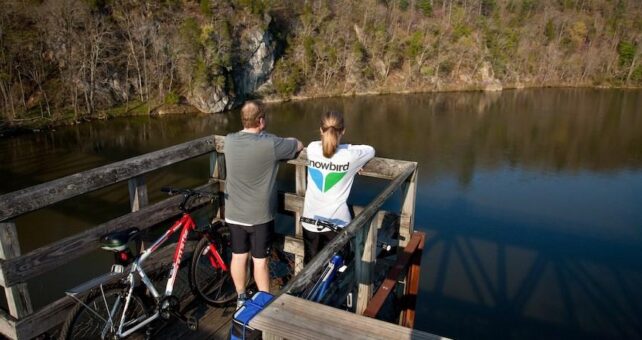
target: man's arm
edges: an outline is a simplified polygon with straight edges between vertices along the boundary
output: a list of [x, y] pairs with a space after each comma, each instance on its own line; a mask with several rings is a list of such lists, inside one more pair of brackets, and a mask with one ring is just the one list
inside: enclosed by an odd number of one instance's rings
[[291, 138], [284, 138], [276, 137], [274, 141], [275, 151], [275, 157], [279, 160], [291, 159], [295, 157], [297, 153], [303, 149], [303, 145], [298, 139], [290, 137]]
[[297, 145], [297, 151], [295, 152], [299, 153], [304, 147], [302, 143], [302, 142], [297, 139], [293, 137], [289, 137], [285, 139], [292, 140], [296, 141]]

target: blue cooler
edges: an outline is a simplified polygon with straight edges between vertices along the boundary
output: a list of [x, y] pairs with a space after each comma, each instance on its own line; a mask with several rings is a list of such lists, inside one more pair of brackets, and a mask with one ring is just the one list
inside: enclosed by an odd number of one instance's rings
[[267, 304], [274, 299], [274, 296], [266, 292], [259, 291], [250, 299], [245, 302], [243, 306], [238, 309], [234, 314], [232, 323], [231, 336], [231, 340], [260, 339], [262, 334], [261, 331], [255, 330], [248, 326], [253, 317], [263, 310]]

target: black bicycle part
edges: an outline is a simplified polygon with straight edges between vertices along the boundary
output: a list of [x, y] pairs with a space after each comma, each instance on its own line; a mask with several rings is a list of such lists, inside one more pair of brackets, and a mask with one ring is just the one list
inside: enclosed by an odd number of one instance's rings
[[183, 199], [180, 205], [179, 204], [179, 209], [183, 212], [189, 212], [189, 207], [188, 209], [190, 199], [193, 199], [203, 197], [208, 197], [213, 200], [218, 198], [218, 193], [209, 192], [200, 190], [177, 188], [163, 187], [160, 191], [171, 195], [169, 196], [179, 194], [183, 195]]
[[[236, 290], [231, 275], [229, 266], [231, 262], [231, 248], [228, 243], [229, 238], [224, 235], [216, 233], [214, 237], [209, 236], [201, 239], [195, 248], [191, 266], [189, 283], [194, 294], [200, 297], [209, 305], [218, 306], [224, 305], [232, 301], [236, 298]], [[224, 263], [228, 265], [227, 271], [213, 266], [210, 259], [210, 248], [209, 246], [212, 241]], [[247, 276], [251, 278], [251, 271]]]
[[315, 219], [308, 218], [304, 216], [300, 217], [300, 221], [306, 223], [314, 225], [317, 227], [317, 231], [321, 231], [326, 228], [330, 229], [331, 231], [338, 232], [342, 230], [342, 228], [338, 226], [339, 225], [327, 221]]

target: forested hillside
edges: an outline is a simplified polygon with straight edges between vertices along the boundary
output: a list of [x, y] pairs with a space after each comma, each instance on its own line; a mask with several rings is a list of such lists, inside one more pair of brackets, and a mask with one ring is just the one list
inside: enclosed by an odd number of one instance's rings
[[638, 0], [362, 0], [344, 1], [215, 0], [3, 0], [0, 4], [0, 113], [5, 125], [23, 124], [35, 119], [41, 122], [70, 121], [124, 114], [148, 113], [161, 104], [189, 104], [204, 112], [219, 112], [230, 108], [249, 96], [270, 99], [395, 92], [457, 90], [498, 90], [511, 87], [574, 86], [638, 87], [642, 85], [642, 2]]

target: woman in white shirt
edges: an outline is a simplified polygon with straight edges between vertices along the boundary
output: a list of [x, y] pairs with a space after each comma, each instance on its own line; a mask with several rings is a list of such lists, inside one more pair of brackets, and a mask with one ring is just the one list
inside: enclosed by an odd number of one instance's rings
[[[356, 174], [375, 154], [374, 148], [367, 145], [340, 144], [341, 138], [345, 132], [343, 113], [334, 111], [330, 111], [322, 115], [320, 128], [321, 140], [312, 142], [307, 146], [308, 170], [308, 183], [304, 202], [303, 217], [330, 222], [342, 229], [353, 219], [346, 203]], [[309, 262], [337, 233], [327, 228], [318, 231], [317, 226], [303, 222], [303, 228], [305, 251], [305, 263]]]

